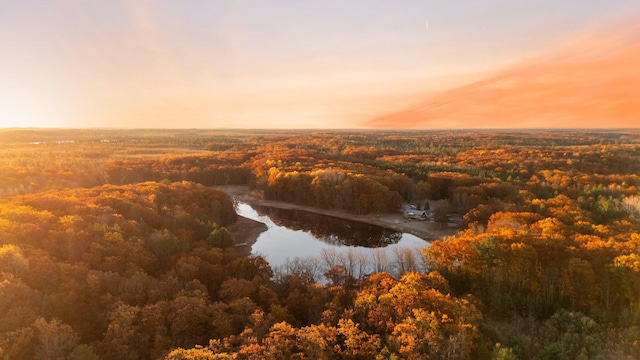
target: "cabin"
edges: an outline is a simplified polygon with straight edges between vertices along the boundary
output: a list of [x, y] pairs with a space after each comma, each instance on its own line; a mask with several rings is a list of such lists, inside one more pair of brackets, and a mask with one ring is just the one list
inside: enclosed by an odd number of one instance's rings
[[434, 215], [432, 210], [421, 210], [414, 205], [408, 204], [404, 204], [400, 209], [400, 211], [406, 219], [423, 221], [428, 220], [433, 220]]

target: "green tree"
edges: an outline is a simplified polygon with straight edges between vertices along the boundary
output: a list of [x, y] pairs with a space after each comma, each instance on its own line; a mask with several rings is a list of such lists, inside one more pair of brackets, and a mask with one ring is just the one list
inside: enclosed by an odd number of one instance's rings
[[491, 354], [491, 359], [494, 360], [516, 360], [518, 359], [513, 352], [512, 348], [507, 348], [503, 347], [500, 343], [496, 343]]
[[223, 249], [232, 246], [233, 244], [232, 236], [227, 229], [223, 227], [220, 227], [213, 230], [210, 234], [206, 240], [207, 245], [212, 247], [223, 248]]
[[77, 346], [73, 349], [69, 355], [69, 360], [98, 360], [100, 359], [91, 346], [86, 344], [82, 344]]

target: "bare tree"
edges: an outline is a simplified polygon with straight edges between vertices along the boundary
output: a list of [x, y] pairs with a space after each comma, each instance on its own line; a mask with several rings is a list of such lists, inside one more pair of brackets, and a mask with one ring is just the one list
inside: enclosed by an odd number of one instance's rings
[[363, 279], [365, 275], [369, 270], [370, 259], [367, 255], [367, 254], [357, 251], [355, 253], [355, 260], [357, 272], [357, 279]]
[[324, 266], [323, 272], [325, 272], [332, 268], [334, 265], [338, 264], [338, 260], [337, 259], [338, 253], [335, 249], [331, 248], [324, 248], [326, 249], [322, 249], [321, 254], [320, 256]]
[[394, 261], [395, 275], [399, 278], [404, 274], [411, 271], [419, 271], [418, 260], [414, 249], [405, 247], [393, 247]]
[[373, 252], [371, 261], [372, 269], [373, 273], [384, 272], [391, 272], [391, 265], [388, 258], [387, 253], [384, 249], [378, 248]]
[[320, 259], [317, 257], [308, 257], [304, 258], [296, 257], [293, 259], [287, 259], [284, 265], [284, 270], [287, 275], [294, 274], [300, 275], [305, 274], [309, 275], [316, 282], [320, 280], [324, 271]]

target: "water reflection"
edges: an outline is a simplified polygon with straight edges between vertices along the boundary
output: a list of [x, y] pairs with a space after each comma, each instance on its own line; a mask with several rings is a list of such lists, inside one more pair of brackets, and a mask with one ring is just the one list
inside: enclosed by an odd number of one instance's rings
[[394, 257], [394, 251], [402, 248], [421, 249], [429, 243], [411, 234], [394, 232], [380, 227], [319, 215], [295, 211], [291, 211], [290, 216], [284, 216], [284, 212], [256, 206], [260, 211], [245, 203], [238, 203], [236, 209], [239, 215], [267, 224], [267, 231], [263, 232], [252, 247], [252, 254], [263, 256], [273, 267], [284, 266], [290, 259], [317, 257], [321, 256], [324, 251], [348, 252], [353, 251], [364, 254], [371, 258], [377, 257], [376, 252], [384, 251], [389, 254], [389, 259]]
[[317, 239], [332, 245], [353, 246], [358, 246], [374, 248], [377, 247], [384, 247], [393, 244], [397, 244], [402, 237], [402, 233], [397, 232], [373, 225], [341, 219], [329, 216], [299, 211], [259, 206], [253, 206], [253, 209], [260, 215], [269, 217], [272, 222], [276, 225], [284, 227], [294, 231], [298, 230], [307, 231]]

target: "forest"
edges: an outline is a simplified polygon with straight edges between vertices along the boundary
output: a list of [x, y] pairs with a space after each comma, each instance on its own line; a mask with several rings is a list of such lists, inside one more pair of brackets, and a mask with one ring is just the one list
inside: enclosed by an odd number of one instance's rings
[[[640, 130], [631, 130], [318, 131], [256, 130], [116, 130], [0, 129], [0, 359], [438, 359], [640, 359]], [[264, 258], [239, 252], [228, 229], [237, 219], [233, 200], [216, 186], [245, 184], [256, 198], [364, 215], [396, 212], [402, 204], [437, 203], [435, 222], [446, 222], [447, 215], [458, 214], [464, 221], [457, 235], [433, 240], [422, 251], [422, 265], [356, 275], [340, 263], [325, 268], [323, 283], [308, 263], [274, 270]]]

